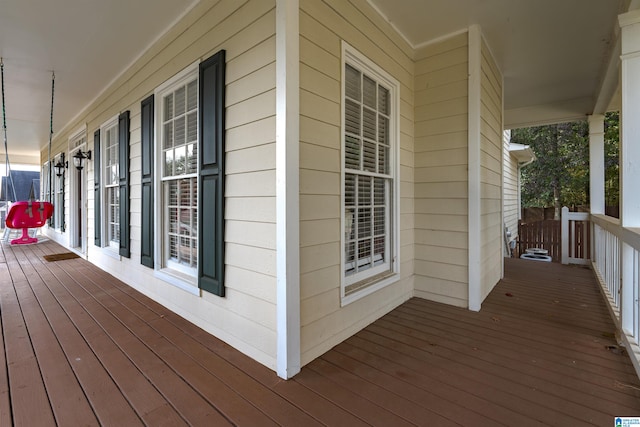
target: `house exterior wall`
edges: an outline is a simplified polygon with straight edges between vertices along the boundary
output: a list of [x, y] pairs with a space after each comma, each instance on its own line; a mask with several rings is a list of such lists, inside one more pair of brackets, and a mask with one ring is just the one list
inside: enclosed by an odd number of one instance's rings
[[482, 58], [481, 63], [481, 166], [481, 272], [482, 300], [486, 297], [500, 279], [502, 274], [503, 240], [502, 195], [502, 163], [503, 149], [502, 134], [503, 130], [502, 119], [502, 76], [484, 39], [481, 45]]
[[[232, 0], [201, 0], [104, 91], [64, 132], [57, 135], [52, 153], [66, 152], [69, 136], [86, 124], [88, 148], [93, 149], [93, 132], [109, 118], [127, 109], [131, 112], [130, 130], [131, 258], [114, 257], [93, 244], [94, 230], [93, 161], [87, 162], [88, 220], [87, 258], [110, 273], [267, 366], [275, 368], [276, 347], [275, 304], [276, 298], [275, 205], [275, 0], [253, 0], [243, 3]], [[141, 231], [141, 101], [153, 92], [157, 87], [194, 62], [205, 59], [221, 49], [226, 49], [226, 143], [225, 276], [226, 296], [221, 298], [205, 292], [198, 296], [180, 289], [157, 278], [152, 269], [140, 265]]]
[[[414, 295], [458, 306], [468, 307], [469, 277], [468, 186], [469, 44], [466, 32], [415, 50], [364, 0], [300, 0], [299, 19], [299, 101], [300, 323], [300, 361], [303, 366]], [[130, 204], [131, 258], [120, 258], [94, 245], [93, 161], [86, 164], [88, 242], [86, 256], [92, 262], [270, 368], [275, 369], [277, 353], [276, 296], [276, 42], [276, 0], [250, 0], [240, 6], [235, 0], [201, 0], [55, 138], [53, 153], [68, 152], [68, 138], [86, 128], [87, 148], [93, 148], [93, 132], [109, 119], [130, 110]], [[189, 293], [162, 280], [153, 270], [140, 264], [142, 233], [142, 184], [141, 101], [177, 73], [222, 49], [226, 49], [226, 79], [225, 298], [206, 293]], [[342, 300], [342, 140], [342, 54], [344, 41], [399, 83], [397, 165], [399, 233], [392, 237], [398, 241], [399, 276], [393, 283], [359, 298]], [[502, 78], [486, 45], [482, 45], [481, 146], [481, 193], [482, 293], [484, 297], [500, 277], [502, 226]], [[65, 245], [67, 236], [48, 231]], [[293, 279], [287, 286], [297, 285]]]
[[[403, 39], [363, 0], [352, 1], [336, 0], [300, 0], [300, 214], [301, 360], [304, 365], [412, 296], [413, 252], [413, 71], [412, 51]], [[341, 48], [343, 39], [400, 82], [400, 174], [400, 280], [374, 293], [341, 307], [341, 161], [341, 77], [342, 73]]]
[[466, 308], [468, 301], [468, 85], [468, 34], [464, 33], [419, 49], [416, 55], [415, 101], [415, 292], [417, 296]]
[[509, 240], [513, 240], [517, 238], [518, 230], [519, 208], [519, 178], [518, 161], [509, 153], [510, 131], [506, 129], [503, 134], [503, 173], [504, 177], [503, 184], [503, 198], [504, 220], [505, 225], [511, 233]]

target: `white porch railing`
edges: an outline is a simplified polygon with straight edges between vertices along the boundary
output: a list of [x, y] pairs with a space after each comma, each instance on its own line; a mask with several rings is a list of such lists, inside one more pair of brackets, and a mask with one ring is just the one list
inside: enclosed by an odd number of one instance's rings
[[594, 235], [594, 248], [595, 256], [593, 262], [594, 270], [599, 279], [607, 297], [611, 310], [619, 323], [620, 317], [621, 277], [620, 266], [620, 238], [622, 234], [622, 228], [619, 220], [602, 215], [592, 215], [592, 219]]
[[640, 269], [640, 228], [623, 228], [617, 219], [598, 214], [590, 216], [593, 226], [593, 247], [595, 254], [592, 265], [597, 276], [618, 330], [622, 332], [619, 338], [623, 340], [636, 370], [640, 375], [640, 309], [638, 273]]
[[590, 264], [590, 228], [588, 223], [590, 214], [583, 212], [569, 212], [568, 207], [563, 207], [561, 214], [561, 260], [562, 264], [579, 264], [586, 265]]

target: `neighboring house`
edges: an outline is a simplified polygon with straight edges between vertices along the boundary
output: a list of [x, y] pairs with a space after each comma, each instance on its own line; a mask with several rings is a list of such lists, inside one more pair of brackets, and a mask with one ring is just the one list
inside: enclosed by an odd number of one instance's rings
[[529, 146], [510, 142], [511, 136], [510, 130], [504, 130], [503, 135], [503, 213], [506, 237], [506, 241], [511, 244], [517, 240], [518, 234], [518, 222], [521, 218], [521, 168], [536, 160], [535, 154]]
[[11, 173], [11, 180], [8, 176], [4, 176], [1, 178], [0, 189], [0, 200], [4, 201], [37, 200], [39, 199], [39, 185], [40, 173], [32, 171], [12, 170]]
[[0, 228], [4, 228], [8, 205], [8, 202], [24, 200], [37, 200], [39, 197], [39, 185], [40, 173], [31, 171], [11, 170], [11, 180], [8, 175], [1, 177], [0, 184]]
[[[70, 166], [61, 182], [69, 228], [47, 231], [51, 238], [84, 254], [88, 260], [287, 378], [317, 357], [413, 296], [476, 310], [502, 276], [505, 212], [503, 205], [504, 120], [503, 75], [479, 25], [414, 48], [367, 1], [302, 1], [298, 2], [251, 0], [247, 2], [201, 0], [54, 138], [52, 153], [70, 158], [85, 156], [82, 170]], [[532, 117], [524, 110], [512, 114], [512, 124], [526, 125]], [[518, 175], [513, 164], [506, 174]]]

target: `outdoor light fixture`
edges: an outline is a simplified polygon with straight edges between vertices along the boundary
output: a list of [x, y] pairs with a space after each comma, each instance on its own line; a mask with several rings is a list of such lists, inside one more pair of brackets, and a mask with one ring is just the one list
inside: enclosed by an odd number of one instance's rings
[[59, 158], [57, 162], [54, 166], [56, 170], [56, 175], [57, 177], [61, 177], [63, 175], [65, 166], [65, 154], [61, 153]]
[[91, 150], [84, 152], [83, 151], [79, 150], [74, 154], [73, 159], [75, 167], [79, 170], [83, 170], [83, 160], [86, 159], [91, 160]]

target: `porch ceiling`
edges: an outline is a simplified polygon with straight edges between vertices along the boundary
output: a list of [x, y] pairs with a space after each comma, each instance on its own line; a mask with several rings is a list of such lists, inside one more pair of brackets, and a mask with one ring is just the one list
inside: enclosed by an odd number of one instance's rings
[[51, 88], [51, 69], [56, 75], [54, 122], [54, 132], [59, 131], [83, 109], [144, 51], [149, 45], [198, 0], [55, 0], [3, 0], [0, 7], [0, 55], [4, 59], [7, 111], [7, 121], [10, 161], [14, 163], [39, 162], [38, 151], [48, 143]]
[[[610, 56], [615, 58], [616, 41], [615, 32], [617, 14], [630, 9], [629, 0], [611, 0], [586, 3], [582, 0], [457, 0], [368, 0], [415, 47], [462, 30], [472, 24], [479, 23], [505, 77], [505, 126], [509, 127], [565, 120], [593, 112], [606, 70], [617, 79], [617, 71], [608, 66]], [[78, 114], [160, 35], [199, 0], [111, 0], [107, 2], [99, 0], [5, 0], [0, 9], [0, 55], [4, 58], [7, 104], [7, 126], [12, 163], [39, 162], [38, 153], [48, 142], [51, 69], [56, 71], [56, 97], [54, 117], [54, 131], [58, 132]], [[631, 0], [631, 9], [638, 0]]]
[[[575, 119], [594, 112], [609, 62], [616, 49], [617, 15], [635, 7], [635, 1], [615, 0], [588, 2], [581, 0], [459, 0], [455, 1], [445, 0], [367, 0], [377, 8], [411, 45], [419, 47], [450, 34], [461, 31], [473, 24], [479, 24], [504, 76], [504, 89], [505, 127], [510, 128]], [[610, 83], [609, 92], [616, 91], [616, 82]], [[609, 93], [604, 107], [608, 106], [613, 93]]]

